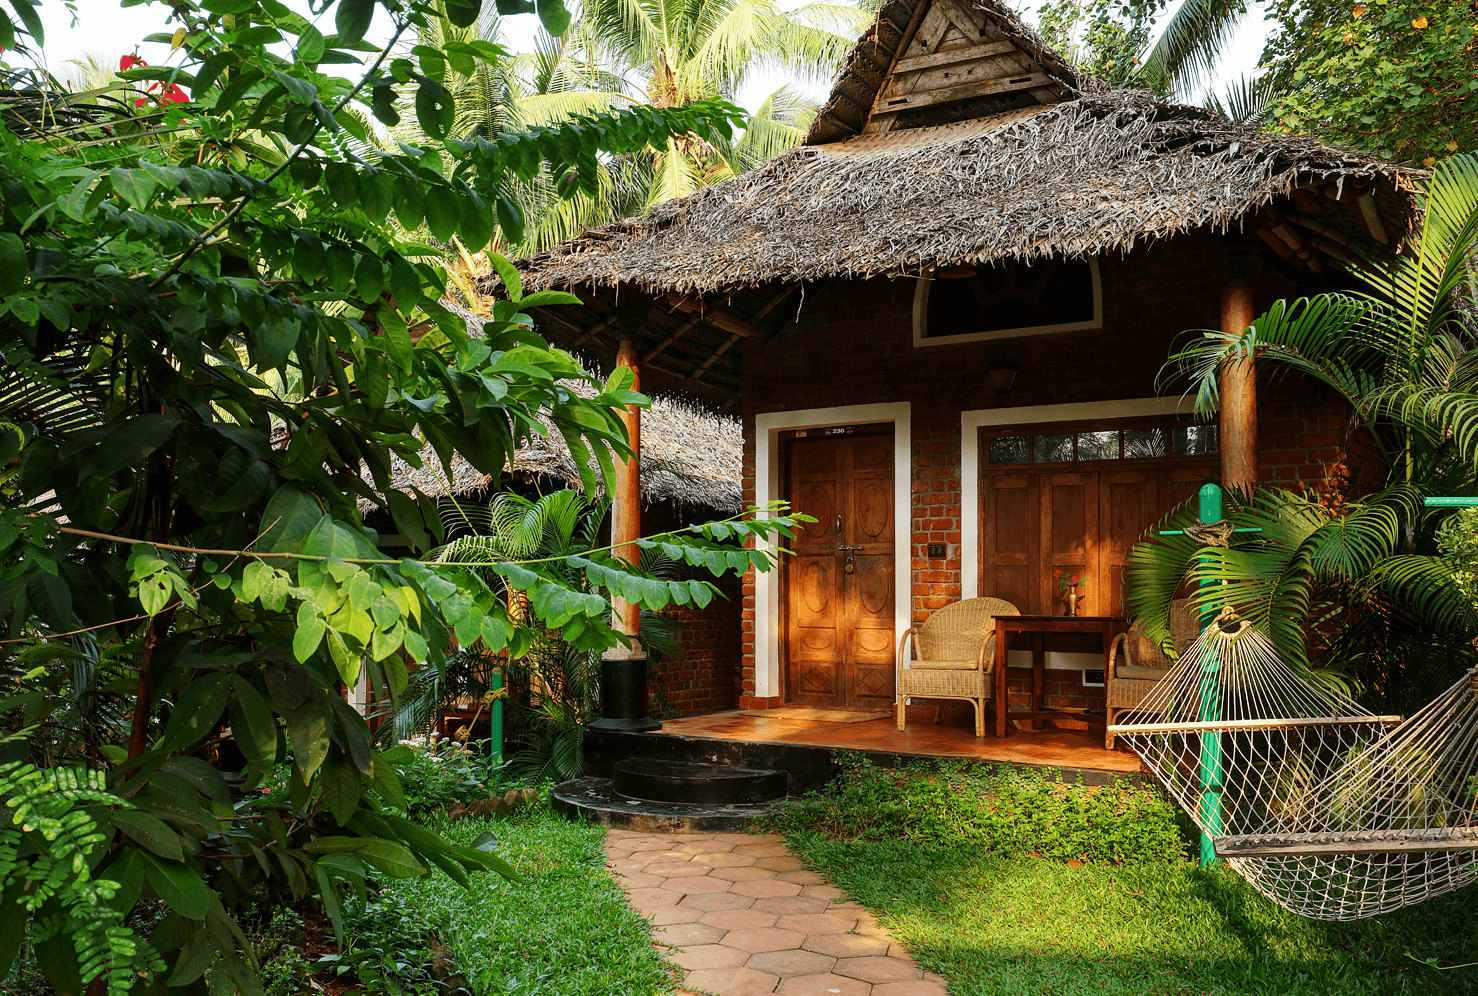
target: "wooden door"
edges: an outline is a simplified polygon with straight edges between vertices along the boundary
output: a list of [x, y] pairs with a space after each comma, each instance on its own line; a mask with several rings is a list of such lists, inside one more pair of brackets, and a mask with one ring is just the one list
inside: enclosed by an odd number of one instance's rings
[[843, 553], [841, 574], [845, 625], [843, 653], [845, 664], [843, 694], [845, 706], [891, 710], [894, 702], [894, 672], [895, 558], [893, 478], [893, 438], [891, 431], [885, 435], [850, 437], [850, 473], [845, 480], [843, 510], [843, 544], [852, 547], [852, 573], [846, 572], [847, 558]]
[[1123, 603], [1123, 570], [1131, 548], [1161, 516], [1160, 484], [1163, 472], [1152, 470], [1102, 472], [1099, 484], [1100, 506], [1099, 560], [1098, 585], [1106, 598], [1096, 603], [1101, 614], [1122, 615], [1126, 612]]
[[1039, 546], [1041, 563], [1038, 611], [1047, 614], [1058, 614], [1061, 599], [1053, 575], [1058, 570], [1087, 578], [1079, 608], [1080, 615], [1098, 615], [1104, 603], [1099, 576], [1099, 475], [1091, 472], [1041, 474], [1040, 482], [1041, 493]]
[[799, 438], [791, 442], [788, 475], [793, 509], [818, 519], [798, 530], [793, 555], [785, 560], [783, 653], [787, 702], [828, 707], [890, 708], [893, 701], [894, 577], [893, 437], [889, 434]]
[[983, 553], [981, 593], [1006, 600], [1023, 612], [1029, 614], [1038, 612], [1039, 592], [1038, 575], [1040, 504], [1038, 475], [1000, 472], [985, 475], [981, 492], [981, 532]]

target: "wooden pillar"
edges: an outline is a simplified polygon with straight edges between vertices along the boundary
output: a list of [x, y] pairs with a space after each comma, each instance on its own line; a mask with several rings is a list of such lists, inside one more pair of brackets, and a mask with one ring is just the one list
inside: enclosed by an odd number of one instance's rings
[[[641, 534], [640, 457], [640, 409], [629, 405], [619, 416], [625, 426], [630, 444], [634, 454], [630, 459], [617, 464], [611, 505], [611, 539], [615, 555], [633, 564], [640, 564], [640, 548], [633, 543]], [[620, 632], [633, 637], [640, 635], [640, 607], [618, 597], [614, 598], [613, 626]], [[622, 340], [616, 359], [617, 365], [630, 368], [635, 378], [630, 389], [640, 391], [638, 357], [631, 340]]]
[[[1224, 363], [1220, 372], [1220, 441], [1222, 484], [1224, 488], [1238, 490], [1255, 486], [1259, 479], [1257, 434], [1257, 398], [1254, 363], [1250, 356]], [[1235, 335], [1245, 330], [1254, 321], [1253, 300], [1246, 259], [1233, 256], [1228, 262], [1228, 271], [1222, 294], [1221, 326], [1224, 333]]]

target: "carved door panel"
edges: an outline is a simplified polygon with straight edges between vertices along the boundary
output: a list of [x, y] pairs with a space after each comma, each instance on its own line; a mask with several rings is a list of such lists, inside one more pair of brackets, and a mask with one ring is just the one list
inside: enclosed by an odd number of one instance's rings
[[1061, 600], [1053, 574], [1058, 570], [1087, 578], [1079, 605], [1079, 614], [1094, 615], [1108, 607], [1099, 581], [1099, 476], [1096, 472], [1042, 474], [1040, 480], [1041, 494], [1039, 547], [1041, 564], [1039, 588], [1043, 613], [1061, 614]]
[[893, 700], [894, 576], [893, 440], [889, 434], [796, 439], [791, 445], [788, 469], [793, 508], [819, 520], [798, 530], [792, 556], [784, 561], [785, 681], [787, 702], [828, 707], [890, 707]]
[[1123, 602], [1123, 569], [1131, 548], [1163, 513], [1160, 493], [1161, 473], [1153, 470], [1107, 472], [1101, 474], [1099, 485], [1100, 505], [1100, 563], [1096, 586], [1107, 596], [1096, 604], [1103, 614], [1122, 615], [1127, 614]]
[[790, 491], [793, 511], [816, 518], [817, 522], [801, 524], [792, 546], [795, 555], [784, 560], [786, 573], [786, 700], [808, 704], [835, 705], [842, 690], [843, 593], [841, 583], [841, 562], [836, 551], [842, 540], [838, 528], [842, 510], [842, 471], [844, 436], [794, 440], [790, 455]]
[[1038, 529], [1040, 524], [1038, 475], [996, 472], [984, 474], [981, 492], [982, 579], [979, 588], [980, 594], [1005, 599], [1025, 614], [1041, 613], [1038, 561], [1039, 553]]
[[890, 709], [894, 699], [894, 594], [895, 562], [892, 434], [850, 437], [851, 473], [846, 481], [843, 520], [844, 545], [852, 547], [853, 572], [846, 573], [847, 555], [841, 557], [846, 626], [844, 692], [845, 705], [868, 708]]

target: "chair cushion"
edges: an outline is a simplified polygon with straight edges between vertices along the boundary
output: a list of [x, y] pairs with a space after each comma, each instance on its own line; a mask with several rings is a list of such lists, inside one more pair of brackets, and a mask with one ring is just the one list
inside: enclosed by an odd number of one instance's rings
[[974, 670], [978, 666], [974, 660], [915, 660], [908, 662], [908, 669], [931, 670]]
[[1116, 668], [1116, 677], [1122, 679], [1145, 680], [1157, 681], [1162, 679], [1168, 674], [1169, 668], [1148, 667], [1122, 664]]

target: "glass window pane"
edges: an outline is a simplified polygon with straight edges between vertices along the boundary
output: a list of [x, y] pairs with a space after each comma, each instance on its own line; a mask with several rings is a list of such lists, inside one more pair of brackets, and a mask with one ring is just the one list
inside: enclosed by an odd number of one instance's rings
[[1119, 433], [1114, 429], [1104, 431], [1086, 432], [1077, 434], [1077, 459], [1081, 461], [1086, 460], [1110, 460], [1119, 458]]
[[1040, 435], [1036, 437], [1035, 446], [1035, 462], [1040, 463], [1071, 462], [1073, 458], [1073, 434], [1067, 434]]
[[999, 437], [990, 440], [989, 449], [989, 459], [991, 464], [1023, 464], [1029, 461], [1029, 436], [1015, 436], [1013, 437]]
[[1179, 456], [1210, 455], [1218, 453], [1217, 429], [1215, 425], [1194, 425], [1190, 426], [1177, 426], [1171, 430], [1172, 455]]
[[1165, 456], [1166, 446], [1166, 431], [1160, 427], [1149, 429], [1129, 429], [1124, 431], [1124, 457], [1129, 458], [1155, 458]]

